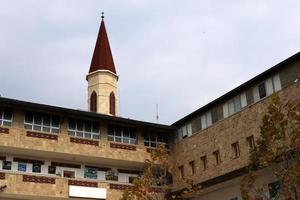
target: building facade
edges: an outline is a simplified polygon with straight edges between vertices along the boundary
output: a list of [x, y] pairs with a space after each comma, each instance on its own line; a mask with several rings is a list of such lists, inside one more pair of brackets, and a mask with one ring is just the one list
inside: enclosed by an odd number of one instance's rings
[[[150, 158], [150, 153], [159, 142], [167, 143], [170, 148], [170, 158], [177, 168], [176, 172], [173, 176], [173, 191], [183, 189], [183, 178], [191, 176], [196, 184], [201, 184], [204, 193], [196, 199], [214, 200], [223, 199], [233, 200], [240, 199], [239, 182], [248, 163], [249, 150], [255, 145], [255, 141], [259, 136], [259, 127], [271, 94], [276, 93], [285, 101], [291, 99], [298, 99], [300, 92], [300, 52], [241, 85], [229, 92], [171, 125], [166, 125], [127, 119], [118, 116], [118, 75], [114, 63], [103, 18], [100, 27], [90, 68], [86, 78], [88, 82], [88, 111], [82, 111], [0, 97], [0, 199], [16, 200], [41, 199], [105, 199], [114, 200], [120, 198], [123, 190], [131, 187], [133, 179], [140, 174], [145, 160]], [[274, 180], [268, 173], [263, 171], [260, 178], [262, 184], [271, 184]], [[160, 192], [159, 187], [153, 187], [153, 192]]]

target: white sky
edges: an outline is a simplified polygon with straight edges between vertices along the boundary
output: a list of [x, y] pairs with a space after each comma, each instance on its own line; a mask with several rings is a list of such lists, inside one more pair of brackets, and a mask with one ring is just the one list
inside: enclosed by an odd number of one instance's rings
[[300, 1], [283, 0], [245, 0], [241, 1], [231, 0], [192, 0], [188, 1], [172, 0], [121, 0], [117, 1], [107, 0], [71, 0], [0, 0], [0, 94], [6, 97], [78, 109], [87, 109], [87, 84], [85, 76], [89, 68], [99, 27], [101, 11], [105, 11], [105, 21], [117, 71], [120, 76], [119, 86], [121, 114], [124, 117], [155, 122], [156, 110], [156, 103], [159, 104], [160, 122], [168, 124], [172, 123], [283, 60], [298, 52], [300, 48]]

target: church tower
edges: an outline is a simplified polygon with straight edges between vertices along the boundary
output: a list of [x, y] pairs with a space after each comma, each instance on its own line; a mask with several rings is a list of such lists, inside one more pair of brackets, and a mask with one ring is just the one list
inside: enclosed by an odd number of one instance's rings
[[93, 56], [88, 74], [87, 73], [86, 79], [88, 82], [88, 106], [89, 111], [109, 115], [118, 115], [118, 75], [117, 75], [112, 55], [106, 30], [104, 20], [104, 16], [102, 15], [102, 19], [94, 51]]

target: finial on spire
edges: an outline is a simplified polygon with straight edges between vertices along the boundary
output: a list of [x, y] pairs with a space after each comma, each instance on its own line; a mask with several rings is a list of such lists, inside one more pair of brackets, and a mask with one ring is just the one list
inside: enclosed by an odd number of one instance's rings
[[104, 12], [101, 12], [101, 17], [103, 21], [104, 18]]

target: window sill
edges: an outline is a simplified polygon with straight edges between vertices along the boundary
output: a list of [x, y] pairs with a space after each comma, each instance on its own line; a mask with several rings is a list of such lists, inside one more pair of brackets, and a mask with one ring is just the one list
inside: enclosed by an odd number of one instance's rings
[[110, 146], [112, 148], [114, 148], [127, 150], [136, 151], [136, 146], [134, 145], [129, 144], [117, 143], [112, 143], [111, 141]]
[[88, 145], [99, 146], [99, 141], [95, 140], [82, 138], [76, 137], [70, 137], [70, 142], [73, 143], [84, 144]]
[[49, 133], [35, 132], [31, 131], [27, 131], [26, 134], [27, 137], [31, 137], [44, 139], [53, 140], [58, 140], [58, 135], [56, 134]]

